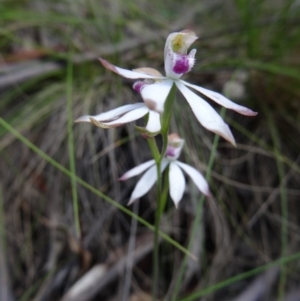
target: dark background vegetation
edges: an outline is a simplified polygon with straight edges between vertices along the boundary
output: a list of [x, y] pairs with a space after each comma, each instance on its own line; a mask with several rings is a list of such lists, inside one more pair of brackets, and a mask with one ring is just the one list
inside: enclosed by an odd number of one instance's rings
[[[300, 208], [299, 124], [300, 70], [300, 2], [296, 0], [190, 0], [184, 1], [136, 0], [132, 1], [110, 0], [1, 0], [0, 5], [0, 116], [14, 129], [57, 162], [68, 169], [75, 167], [77, 176], [122, 205], [126, 205], [137, 179], [122, 183], [117, 180], [126, 170], [151, 158], [146, 141], [135, 132], [133, 123], [113, 130], [104, 130], [85, 124], [67, 123], [84, 114], [96, 114], [124, 104], [142, 100], [131, 90], [132, 83], [104, 69], [96, 59], [101, 56], [117, 65], [128, 69], [147, 66], [163, 71], [163, 50], [165, 40], [169, 33], [187, 28], [194, 30], [200, 38], [192, 46], [197, 49], [197, 63], [185, 80], [221, 92], [234, 100], [259, 112], [258, 116], [249, 118], [233, 112], [223, 111], [237, 141], [236, 149], [220, 138], [214, 155], [210, 183], [213, 199], [203, 201], [192, 183], [188, 182], [184, 197], [177, 211], [171, 202], [163, 216], [161, 229], [198, 257], [198, 263], [188, 257], [185, 261], [183, 253], [167, 242], [161, 240], [159, 292], [162, 300], [286, 300], [293, 301], [300, 300], [299, 230]], [[43, 158], [1, 125], [0, 132], [0, 301], [97, 300], [150, 300], [151, 285], [153, 236], [152, 231], [86, 187], [76, 185], [52, 163]], [[181, 159], [205, 173], [209, 170], [208, 163], [216, 141], [213, 135], [204, 130], [194, 117], [186, 102], [178, 95], [171, 128], [187, 140]], [[155, 206], [155, 189], [129, 208], [152, 224]], [[81, 236], [76, 235], [74, 215], [74, 190], [79, 202]]]

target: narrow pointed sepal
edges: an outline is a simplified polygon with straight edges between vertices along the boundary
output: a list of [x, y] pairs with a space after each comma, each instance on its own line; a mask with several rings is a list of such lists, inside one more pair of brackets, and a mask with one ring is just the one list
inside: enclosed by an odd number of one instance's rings
[[176, 85], [186, 99], [199, 122], [207, 129], [221, 136], [235, 146], [235, 141], [230, 129], [228, 125], [224, 122], [222, 118], [206, 101], [186, 87], [181, 81], [176, 81]]
[[91, 122], [90, 118], [92, 118], [98, 121], [103, 123], [107, 123], [116, 119], [120, 118], [124, 115], [131, 111], [132, 111], [145, 107], [145, 103], [137, 103], [133, 104], [130, 104], [119, 107], [103, 113], [96, 115], [85, 115], [80, 117], [75, 120], [75, 122]]
[[104, 129], [108, 129], [118, 127], [118, 124], [110, 125], [104, 123], [99, 121], [92, 117], [89, 117], [91, 123], [96, 126]]
[[185, 179], [183, 173], [180, 168], [177, 164], [177, 161], [175, 161], [170, 163], [169, 170], [169, 177], [170, 195], [174, 203], [176, 208], [178, 208], [178, 205], [181, 200], [182, 199], [185, 188]]
[[147, 171], [141, 178], [136, 185], [132, 193], [129, 201], [127, 205], [129, 206], [130, 205], [136, 200], [146, 194], [152, 187], [156, 181], [157, 180], [157, 176], [156, 165], [151, 167]]
[[141, 68], [133, 69], [134, 72], [138, 72], [144, 74], [150, 75], [157, 78], [165, 78], [159, 71], [153, 68], [149, 67], [143, 67]]
[[193, 167], [182, 162], [176, 161], [176, 162], [180, 168], [186, 172], [190, 177], [199, 190], [204, 194], [209, 197], [210, 195], [209, 185], [201, 173]]
[[163, 79], [164, 77], [159, 76], [155, 76], [141, 72], [138, 72], [125, 69], [118, 67], [101, 58], [99, 58], [100, 61], [105, 68], [113, 72], [126, 78], [134, 79], [138, 79], [142, 78], [147, 79]]
[[130, 178], [138, 175], [142, 173], [149, 168], [155, 164], [155, 160], [152, 160], [145, 162], [135, 167], [128, 171], [122, 176], [118, 179], [121, 181], [124, 181]]
[[90, 123], [91, 122], [90, 117], [92, 116], [88, 115], [83, 115], [85, 116], [82, 116], [78, 118], [74, 121], [75, 123], [84, 122]]
[[246, 116], [256, 116], [258, 112], [255, 112], [248, 108], [235, 103], [219, 93], [200, 87], [181, 80], [181, 82], [185, 85], [194, 89], [198, 91], [215, 102], [224, 107], [228, 109], [236, 111], [236, 112]]

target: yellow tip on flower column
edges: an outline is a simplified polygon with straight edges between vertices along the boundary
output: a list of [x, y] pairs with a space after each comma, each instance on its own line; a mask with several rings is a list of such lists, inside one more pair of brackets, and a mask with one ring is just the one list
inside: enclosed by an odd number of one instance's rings
[[171, 47], [173, 51], [174, 52], [178, 54], [186, 54], [188, 49], [193, 42], [198, 38], [194, 32], [189, 30], [183, 30], [183, 31], [176, 33], [174, 33], [169, 36], [171, 39]]
[[181, 34], [179, 34], [173, 39], [172, 44], [172, 50], [176, 53], [180, 52], [180, 49], [182, 49], [183, 43], [184, 45], [183, 40], [183, 35]]

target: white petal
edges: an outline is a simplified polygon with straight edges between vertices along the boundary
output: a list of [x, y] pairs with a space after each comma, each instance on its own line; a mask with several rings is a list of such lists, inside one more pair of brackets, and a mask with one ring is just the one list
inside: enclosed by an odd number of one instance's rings
[[184, 192], [185, 186], [185, 179], [183, 174], [181, 170], [176, 163], [178, 162], [171, 162], [169, 168], [169, 179], [170, 191], [170, 195], [172, 199], [174, 202], [176, 209], [178, 206], [178, 204], [182, 198]]
[[198, 120], [203, 126], [209, 130], [218, 134], [230, 142], [235, 145], [234, 138], [228, 126], [217, 112], [203, 99], [187, 88], [180, 82], [176, 80], [176, 84], [178, 88], [184, 96], [188, 102], [191, 108]]
[[83, 116], [82, 116], [76, 119], [75, 122], [91, 122], [90, 117], [94, 117], [90, 115], [85, 115]]
[[143, 107], [130, 111], [121, 117], [110, 122], [103, 122], [103, 125], [108, 127], [112, 127], [119, 126], [124, 124], [138, 119], [146, 115], [149, 111], [149, 110], [146, 106], [144, 107]]
[[142, 96], [145, 103], [148, 107], [151, 111], [152, 110], [162, 113], [164, 109], [164, 104], [173, 84], [173, 80], [170, 79], [160, 82], [148, 85], [142, 88], [141, 93]]
[[113, 120], [121, 115], [122, 115], [132, 110], [134, 110], [142, 107], [146, 107], [144, 103], [137, 103], [135, 104], [131, 104], [125, 105], [109, 111], [96, 115], [88, 115], [82, 116], [75, 120], [75, 122], [91, 122], [90, 120], [90, 116], [91, 117], [98, 121], [103, 122]]
[[154, 184], [157, 179], [157, 174], [156, 165], [154, 165], [143, 175], [136, 185], [131, 195], [128, 205], [132, 204], [135, 200], [146, 194], [151, 188]]
[[134, 72], [137, 72], [150, 75], [156, 77], [161, 78], [165, 78], [159, 71], [153, 68], [147, 67], [143, 67], [141, 68], [133, 69]]
[[104, 67], [126, 78], [135, 79], [143, 78], [148, 79], [162, 79], [165, 77], [154, 76], [140, 72], [133, 71], [125, 69], [115, 66], [111, 64], [107, 61], [101, 58], [99, 58], [100, 61]]
[[184, 163], [177, 161], [176, 162], [191, 178], [197, 187], [201, 192], [207, 196], [210, 196], [210, 193], [208, 184], [205, 179], [200, 172], [195, 169], [195, 168], [188, 165]]
[[203, 94], [225, 108], [233, 110], [243, 115], [249, 116], [253, 116], [257, 115], [257, 112], [255, 112], [243, 106], [237, 104], [220, 94], [216, 92], [197, 86], [181, 80], [183, 84], [196, 90]]
[[147, 130], [148, 131], [152, 133], [156, 133], [160, 131], [161, 130], [160, 115], [159, 113], [150, 110], [149, 112], [149, 116], [146, 128]]
[[151, 160], [149, 161], [148, 161], [139, 165], [128, 171], [121, 177], [120, 176], [119, 180], [126, 180], [132, 177], [136, 176], [140, 174], [146, 170], [150, 167], [155, 164], [155, 160]]

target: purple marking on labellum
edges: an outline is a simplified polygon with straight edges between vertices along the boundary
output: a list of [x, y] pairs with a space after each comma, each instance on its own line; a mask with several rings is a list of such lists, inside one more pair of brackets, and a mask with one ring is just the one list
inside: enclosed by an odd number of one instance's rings
[[146, 81], [138, 81], [133, 84], [133, 88], [136, 92], [140, 93], [142, 89], [145, 85], [146, 85], [148, 84], [144, 82]]
[[181, 74], [186, 73], [190, 70], [189, 59], [187, 55], [177, 55], [176, 61], [174, 67], [173, 66], [173, 71], [177, 74]]
[[172, 147], [169, 146], [166, 151], [165, 156], [168, 157], [174, 158], [176, 154], [176, 149]]

